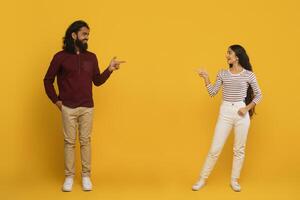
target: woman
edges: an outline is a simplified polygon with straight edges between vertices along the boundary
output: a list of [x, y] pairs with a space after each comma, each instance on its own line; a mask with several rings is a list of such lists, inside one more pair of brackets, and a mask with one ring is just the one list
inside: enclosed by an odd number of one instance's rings
[[222, 85], [223, 98], [217, 123], [215, 129], [214, 136], [211, 147], [201, 172], [199, 181], [191, 188], [196, 191], [200, 189], [205, 185], [206, 181], [212, 170], [218, 158], [232, 128], [234, 128], [234, 155], [231, 178], [231, 188], [237, 192], [241, 191], [241, 188], [238, 182], [244, 159], [245, 149], [247, 136], [250, 123], [250, 118], [254, 113], [254, 108], [260, 101], [262, 97], [261, 92], [254, 73], [252, 71], [252, 67], [250, 63], [249, 58], [244, 48], [239, 45], [233, 45], [228, 48], [226, 58], [229, 65], [229, 69], [219, 71], [216, 81], [214, 85], [211, 84], [208, 74], [205, 70], [198, 70], [199, 76], [203, 78], [207, 89], [210, 96], [216, 96]]

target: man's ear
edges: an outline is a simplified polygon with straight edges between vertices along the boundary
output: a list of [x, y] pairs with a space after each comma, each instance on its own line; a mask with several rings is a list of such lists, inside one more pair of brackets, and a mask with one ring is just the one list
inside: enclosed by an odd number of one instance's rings
[[77, 35], [74, 31], [72, 34], [72, 37], [75, 41], [77, 39]]

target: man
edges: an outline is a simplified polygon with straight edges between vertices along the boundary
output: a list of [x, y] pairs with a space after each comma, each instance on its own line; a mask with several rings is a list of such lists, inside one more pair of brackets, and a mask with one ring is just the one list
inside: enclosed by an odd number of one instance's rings
[[[101, 73], [100, 72], [96, 55], [94, 53], [87, 51], [89, 35], [89, 27], [87, 23], [83, 21], [75, 21], [67, 29], [63, 42], [63, 50], [55, 54], [44, 78], [44, 84], [46, 92], [51, 101], [61, 110], [62, 116], [64, 139], [65, 171], [65, 179], [62, 190], [68, 192], [72, 190], [73, 180], [75, 173], [75, 153], [76, 133], [78, 128], [80, 145], [82, 170], [82, 186], [84, 191], [92, 191], [92, 185], [90, 178], [91, 168], [91, 135], [94, 105], [92, 95], [92, 84], [99, 86], [103, 84], [109, 77], [113, 71], [117, 70], [124, 61], [117, 61], [115, 56], [111, 61], [108, 67]], [[59, 94], [58, 96], [53, 85], [56, 75]]]

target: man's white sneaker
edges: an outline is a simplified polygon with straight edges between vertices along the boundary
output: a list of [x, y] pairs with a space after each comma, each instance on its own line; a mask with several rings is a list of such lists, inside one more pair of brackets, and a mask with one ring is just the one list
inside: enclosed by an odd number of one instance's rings
[[92, 184], [90, 178], [91, 177], [82, 177], [82, 189], [85, 191], [91, 191], [92, 189]]
[[71, 192], [72, 191], [73, 181], [73, 177], [66, 177], [62, 188], [62, 191], [67, 192]]
[[193, 191], [197, 191], [201, 189], [205, 184], [206, 183], [205, 179], [201, 179], [193, 185], [192, 188]]
[[240, 192], [241, 191], [241, 187], [238, 182], [237, 180], [231, 180], [231, 184], [230, 184], [232, 189], [236, 192]]

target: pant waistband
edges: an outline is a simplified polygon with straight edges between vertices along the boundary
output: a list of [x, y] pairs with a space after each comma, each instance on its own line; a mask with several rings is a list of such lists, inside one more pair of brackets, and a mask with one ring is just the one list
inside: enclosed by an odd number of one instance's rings
[[229, 106], [245, 106], [246, 105], [244, 101], [234, 102], [224, 101], [223, 100], [222, 105]]

